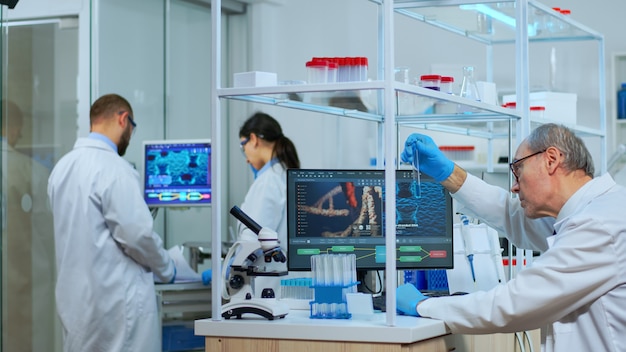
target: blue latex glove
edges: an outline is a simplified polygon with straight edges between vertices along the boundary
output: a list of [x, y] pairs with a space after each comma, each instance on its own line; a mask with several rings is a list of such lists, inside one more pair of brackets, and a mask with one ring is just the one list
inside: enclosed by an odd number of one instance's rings
[[201, 277], [202, 275], [202, 281], [204, 285], [208, 285], [211, 283], [212, 277], [212, 269], [208, 269], [204, 271], [203, 270]]
[[424, 295], [412, 284], [403, 284], [397, 288], [396, 293], [396, 300], [397, 310], [402, 313], [406, 315], [416, 316], [418, 317], [420, 316], [416, 309], [418, 303], [428, 298]]
[[405, 148], [401, 154], [401, 161], [408, 163], [413, 163], [414, 152], [414, 148], [417, 148], [418, 153], [419, 169], [422, 172], [432, 177], [438, 182], [440, 182], [446, 179], [452, 174], [454, 167], [454, 163], [445, 156], [430, 137], [426, 135], [416, 133], [412, 133], [407, 139], [405, 143]]
[[170, 282], [169, 282], [170, 284], [175, 282], [177, 271], [175, 264], [174, 266], [174, 274]]

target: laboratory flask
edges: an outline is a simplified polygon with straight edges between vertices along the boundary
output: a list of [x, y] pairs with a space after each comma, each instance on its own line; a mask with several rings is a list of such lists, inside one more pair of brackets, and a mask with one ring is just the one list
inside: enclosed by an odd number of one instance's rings
[[[481, 101], [477, 85], [474, 76], [474, 66], [464, 66], [463, 69], [463, 79], [461, 88], [459, 96], [474, 101]], [[459, 105], [459, 113], [466, 113], [475, 112], [478, 110], [472, 107], [463, 105]]]

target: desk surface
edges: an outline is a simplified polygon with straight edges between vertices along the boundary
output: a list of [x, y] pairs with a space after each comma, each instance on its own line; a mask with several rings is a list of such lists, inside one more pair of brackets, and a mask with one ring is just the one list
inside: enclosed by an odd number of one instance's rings
[[309, 319], [309, 311], [303, 310], [291, 310], [285, 318], [271, 321], [255, 315], [244, 315], [243, 319], [232, 318], [228, 320], [214, 321], [210, 319], [195, 320], [195, 334], [203, 336], [226, 337], [240, 337], [245, 336], [250, 338], [286, 339], [332, 341], [378, 342], [403, 343], [412, 343], [448, 334], [450, 333], [442, 321], [424, 318], [401, 316], [396, 316], [396, 326], [392, 327], [386, 325], [386, 313], [376, 313], [371, 320], [341, 319]]

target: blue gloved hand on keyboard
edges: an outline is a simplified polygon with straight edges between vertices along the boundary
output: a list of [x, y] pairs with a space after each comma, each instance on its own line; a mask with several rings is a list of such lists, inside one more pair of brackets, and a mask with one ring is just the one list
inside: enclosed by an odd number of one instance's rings
[[397, 288], [396, 293], [396, 307], [398, 311], [404, 314], [418, 317], [420, 316], [416, 309], [418, 303], [428, 298], [428, 297], [422, 294], [414, 285], [410, 284], [403, 284]]

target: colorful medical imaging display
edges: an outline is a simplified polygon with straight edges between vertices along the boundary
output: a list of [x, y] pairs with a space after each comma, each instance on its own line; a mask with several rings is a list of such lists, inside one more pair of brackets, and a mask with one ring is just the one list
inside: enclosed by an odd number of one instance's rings
[[[384, 170], [323, 170], [289, 169], [287, 173], [288, 241], [288, 270], [310, 270], [310, 256], [315, 254], [352, 253], [356, 255], [357, 269], [372, 270], [384, 270], [386, 258], [384, 209], [385, 183]], [[423, 174], [418, 185], [412, 170], [396, 170], [396, 265], [398, 269], [448, 269], [453, 267], [453, 219], [452, 200], [448, 192], [438, 183]]]
[[144, 175], [144, 199], [149, 207], [176, 207], [207, 206], [211, 204], [211, 145], [210, 140], [160, 140], [158, 141], [143, 141], [144, 153], [143, 157]]

